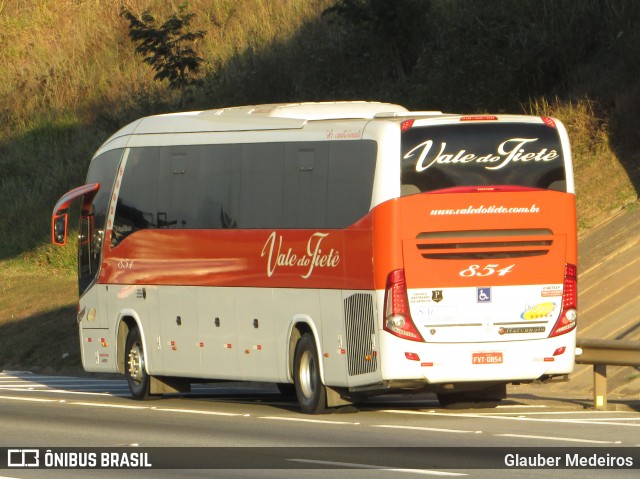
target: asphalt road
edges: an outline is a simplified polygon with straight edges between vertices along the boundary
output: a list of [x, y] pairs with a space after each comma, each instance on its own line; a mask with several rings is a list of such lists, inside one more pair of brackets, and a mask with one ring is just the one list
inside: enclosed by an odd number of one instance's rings
[[573, 456], [624, 457], [634, 450], [634, 469], [619, 468], [609, 469], [554, 468], [553, 477], [636, 477], [640, 466], [640, 412], [631, 408], [602, 412], [585, 409], [581, 402], [553, 400], [516, 394], [497, 409], [449, 411], [441, 408], [433, 396], [391, 396], [366, 403], [357, 411], [314, 416], [301, 415], [295, 401], [280, 396], [272, 386], [250, 384], [198, 385], [191, 394], [144, 402], [131, 401], [124, 381], [0, 373], [0, 454], [6, 454], [3, 448], [20, 449], [39, 448], [42, 460], [45, 450], [66, 452], [147, 451], [153, 470], [80, 470], [8, 468], [0, 471], [0, 476], [18, 478], [85, 477], [292, 477], [404, 478], [419, 475], [442, 475], [480, 478], [547, 477], [550, 470], [537, 467], [518, 468], [505, 466], [506, 455], [512, 452], [548, 458]]

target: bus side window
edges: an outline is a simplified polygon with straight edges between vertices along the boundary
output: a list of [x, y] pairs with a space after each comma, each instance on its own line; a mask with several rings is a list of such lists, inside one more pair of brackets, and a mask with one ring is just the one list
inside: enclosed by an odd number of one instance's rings
[[78, 257], [79, 289], [81, 295], [93, 281], [99, 272], [106, 224], [107, 211], [118, 167], [124, 150], [116, 149], [107, 152], [95, 158], [92, 162], [87, 177], [86, 183], [100, 183], [102, 186], [98, 191], [91, 204], [91, 211], [89, 215], [81, 217], [79, 228]]
[[198, 200], [198, 227], [205, 229], [222, 229], [237, 228], [238, 223], [241, 145], [221, 144], [223, 145], [201, 145], [200, 162], [198, 168], [197, 194]]
[[354, 223], [368, 213], [371, 203], [377, 151], [376, 141], [368, 140], [348, 141], [330, 143], [329, 167], [327, 191], [327, 226], [331, 228], [344, 228]]
[[115, 247], [129, 235], [139, 230], [158, 227], [158, 222], [164, 217], [158, 211], [158, 163], [159, 147], [145, 147], [143, 148], [132, 148], [126, 163], [116, 207], [111, 243], [111, 247]]

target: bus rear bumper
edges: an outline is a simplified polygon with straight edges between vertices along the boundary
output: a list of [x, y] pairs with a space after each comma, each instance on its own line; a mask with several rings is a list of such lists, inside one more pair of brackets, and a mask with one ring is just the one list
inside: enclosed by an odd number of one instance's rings
[[388, 352], [382, 362], [382, 378], [386, 381], [414, 380], [428, 384], [436, 384], [466, 382], [528, 382], [550, 377], [566, 375], [573, 371], [575, 360], [575, 330], [562, 336], [530, 341], [519, 341], [476, 343], [420, 343], [402, 340], [384, 332], [380, 340], [387, 343], [381, 349]]

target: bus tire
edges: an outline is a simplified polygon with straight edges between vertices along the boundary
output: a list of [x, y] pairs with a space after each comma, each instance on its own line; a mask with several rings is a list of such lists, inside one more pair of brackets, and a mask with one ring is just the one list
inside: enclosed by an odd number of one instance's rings
[[129, 388], [132, 398], [136, 400], [145, 400], [149, 398], [150, 394], [150, 377], [147, 373], [143, 346], [139, 329], [134, 326], [128, 333], [126, 342], [125, 353], [126, 374]]
[[318, 414], [323, 413], [326, 409], [326, 389], [321, 379], [319, 359], [315, 342], [313, 335], [305, 332], [297, 343], [294, 356], [294, 381], [297, 398], [303, 413], [310, 414]]

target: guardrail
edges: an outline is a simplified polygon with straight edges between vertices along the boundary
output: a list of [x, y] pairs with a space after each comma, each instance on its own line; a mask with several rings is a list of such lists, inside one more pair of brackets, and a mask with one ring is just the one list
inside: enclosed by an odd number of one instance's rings
[[577, 343], [576, 357], [575, 359], [578, 364], [593, 364], [594, 386], [594, 407], [598, 410], [607, 410], [607, 365], [626, 366], [636, 366], [640, 365], [640, 341], [588, 339], [582, 339], [578, 338]]

